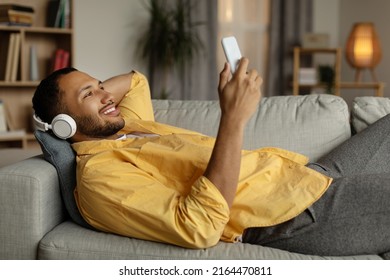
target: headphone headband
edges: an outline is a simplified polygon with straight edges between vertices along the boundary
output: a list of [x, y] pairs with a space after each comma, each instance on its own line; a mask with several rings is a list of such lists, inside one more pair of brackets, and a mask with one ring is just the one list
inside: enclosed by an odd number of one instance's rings
[[50, 128], [51, 130], [51, 125], [48, 124], [44, 122], [35, 114], [33, 114], [33, 117], [35, 128], [41, 131], [44, 131], [45, 132], [49, 130]]

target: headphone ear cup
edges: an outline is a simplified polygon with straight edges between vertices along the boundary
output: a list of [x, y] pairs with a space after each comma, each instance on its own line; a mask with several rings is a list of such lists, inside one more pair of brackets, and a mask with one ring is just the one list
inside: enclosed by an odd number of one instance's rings
[[77, 128], [75, 120], [73, 118], [66, 114], [59, 114], [53, 119], [51, 124], [51, 128], [53, 132], [58, 138], [63, 139], [67, 139], [72, 137], [76, 132]]

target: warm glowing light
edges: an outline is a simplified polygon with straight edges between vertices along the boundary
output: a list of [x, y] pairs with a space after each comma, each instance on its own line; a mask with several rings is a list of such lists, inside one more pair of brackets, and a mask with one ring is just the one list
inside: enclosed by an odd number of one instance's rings
[[225, 18], [226, 22], [232, 22], [233, 18], [233, 4], [232, 0], [226, 0], [226, 1]]
[[355, 41], [353, 50], [355, 58], [355, 63], [359, 65], [361, 67], [370, 67], [371, 62], [373, 58], [373, 38], [371, 30], [370, 25], [361, 25], [356, 27], [357, 28], [355, 37]]
[[381, 50], [378, 36], [377, 35], [373, 23], [356, 23], [353, 27], [348, 39], [346, 47], [346, 56], [347, 60], [351, 66], [357, 69], [357, 73], [356, 80], [360, 80], [360, 70], [366, 68], [370, 68], [373, 74], [373, 68], [380, 62], [381, 56]]

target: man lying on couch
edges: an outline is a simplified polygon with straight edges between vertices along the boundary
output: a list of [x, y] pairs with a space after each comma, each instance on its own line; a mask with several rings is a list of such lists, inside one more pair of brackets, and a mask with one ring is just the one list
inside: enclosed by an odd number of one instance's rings
[[77, 154], [77, 184], [75, 196], [79, 210], [85, 220], [96, 229], [125, 236], [173, 244], [189, 248], [205, 248], [213, 246], [219, 241], [252, 243], [305, 254], [330, 255], [380, 254], [390, 251], [390, 117], [385, 117], [346, 142], [317, 163], [309, 163], [305, 156], [277, 148], [264, 148], [253, 151], [241, 151], [245, 125], [258, 107], [261, 96], [260, 88], [262, 80], [257, 71], [247, 69], [249, 61], [243, 57], [236, 73], [230, 78], [230, 67], [226, 63], [220, 75], [218, 90], [220, 99], [221, 117], [216, 139], [190, 131], [155, 122], [148, 84], [144, 76], [137, 72], [117, 76], [103, 82], [73, 68], [67, 68], [54, 72], [40, 83], [33, 98], [34, 113], [44, 122], [51, 123], [60, 114], [68, 114], [69, 123], [75, 122], [72, 134], [59, 137], [68, 138]]

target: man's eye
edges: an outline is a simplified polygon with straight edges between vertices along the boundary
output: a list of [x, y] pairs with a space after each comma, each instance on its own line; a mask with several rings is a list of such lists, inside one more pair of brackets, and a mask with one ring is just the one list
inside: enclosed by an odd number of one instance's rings
[[86, 98], [92, 95], [92, 92], [89, 92], [85, 94], [84, 97], [85, 98]]

